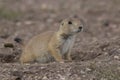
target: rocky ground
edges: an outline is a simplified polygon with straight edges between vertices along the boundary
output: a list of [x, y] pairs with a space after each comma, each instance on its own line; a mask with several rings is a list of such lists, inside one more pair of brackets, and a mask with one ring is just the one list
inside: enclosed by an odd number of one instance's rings
[[[118, 0], [0, 0], [0, 79], [3, 80], [120, 80], [120, 1]], [[59, 26], [60, 21], [65, 18], [70, 17], [68, 16], [73, 16], [81, 18], [84, 20], [85, 24], [84, 30], [78, 36], [75, 44], [73, 50], [72, 55], [73, 61], [71, 62], [59, 63], [55, 62], [46, 64], [42, 64], [34, 63], [21, 65], [18, 60], [23, 48], [21, 44], [20, 45], [21, 42], [25, 44], [29, 41], [29, 39], [35, 35], [39, 34], [48, 30], [57, 30]]]

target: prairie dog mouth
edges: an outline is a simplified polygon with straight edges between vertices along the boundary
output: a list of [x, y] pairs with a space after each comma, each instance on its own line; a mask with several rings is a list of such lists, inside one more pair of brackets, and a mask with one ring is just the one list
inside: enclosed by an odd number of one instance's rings
[[80, 28], [82, 29], [78, 29], [77, 31], [74, 32], [78, 33], [82, 31], [84, 29]]
[[81, 29], [80, 29], [76, 32], [81, 32], [83, 30]]

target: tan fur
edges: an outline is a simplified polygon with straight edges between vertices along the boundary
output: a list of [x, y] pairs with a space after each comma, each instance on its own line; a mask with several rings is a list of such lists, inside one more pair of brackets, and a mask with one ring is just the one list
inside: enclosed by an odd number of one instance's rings
[[[44, 63], [51, 62], [55, 60], [59, 62], [64, 62], [63, 56], [64, 57], [65, 57], [65, 55], [68, 60], [72, 60], [70, 54], [71, 56], [71, 50], [74, 44], [75, 38], [77, 33], [81, 31], [82, 27], [83, 27], [83, 23], [78, 19], [73, 18], [69, 18], [67, 19], [66, 19], [61, 22], [59, 30], [57, 32], [49, 31], [36, 36], [30, 40], [26, 46], [25, 47], [22, 54], [21, 53], [20, 62], [23, 63], [37, 61], [37, 62]], [[80, 26], [81, 28], [79, 28]]]

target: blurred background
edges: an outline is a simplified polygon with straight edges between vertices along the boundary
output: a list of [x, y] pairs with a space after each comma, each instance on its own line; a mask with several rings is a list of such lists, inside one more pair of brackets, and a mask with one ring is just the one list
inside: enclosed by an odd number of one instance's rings
[[111, 38], [119, 36], [120, 29], [119, 27], [120, 7], [119, 9], [120, 1], [118, 0], [110, 0], [112, 1], [106, 0], [83, 0], [55, 0], [57, 1], [51, 0], [26, 0], [28, 1], [20, 0], [9, 0], [11, 1], [4, 0], [0, 0], [0, 36], [4, 36], [7, 35], [7, 37], [16, 36], [14, 37], [19, 36], [25, 39], [31, 37], [31, 36], [42, 32], [46, 30], [53, 30], [58, 28], [61, 20], [70, 16], [74, 16], [82, 18], [85, 22], [86, 26], [84, 32], [85, 32], [85, 36], [83, 32], [83, 34], [85, 37], [90, 36], [101, 39], [104, 38]]
[[[30, 38], [34, 36], [48, 30], [57, 30], [62, 19], [64, 19], [68, 17], [73, 16], [83, 19], [85, 24], [84, 30], [78, 36], [72, 53], [73, 60], [76, 62], [83, 62], [83, 64], [89, 64], [89, 63], [94, 61], [98, 61], [98, 62], [102, 61], [104, 62], [100, 64], [98, 63], [94, 63], [98, 65], [96, 69], [96, 65], [94, 69], [99, 71], [97, 72], [91, 72], [91, 77], [88, 73], [85, 74], [90, 76], [85, 78], [85, 80], [90, 78], [95, 77], [95, 79], [90, 79], [93, 80], [120, 80], [120, 75], [119, 77], [120, 71], [120, 41], [120, 0], [0, 0], [0, 59], [0, 63], [12, 63], [17, 62], [22, 51], [21, 44], [20, 45], [21, 42], [25, 44], [29, 41]], [[113, 66], [107, 70], [108, 66]], [[77, 78], [72, 79], [77, 80]], [[76, 75], [80, 76], [79, 74]], [[103, 67], [103, 69], [100, 68]], [[106, 73], [103, 72], [108, 72]]]

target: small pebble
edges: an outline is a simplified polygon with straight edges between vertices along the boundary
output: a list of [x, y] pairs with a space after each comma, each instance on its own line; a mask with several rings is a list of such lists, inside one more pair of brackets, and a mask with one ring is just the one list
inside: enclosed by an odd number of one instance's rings
[[107, 27], [108, 25], [109, 27], [109, 21], [103, 21], [103, 25]]
[[92, 70], [90, 68], [86, 68], [86, 72], [87, 70], [88, 72]]
[[45, 80], [48, 79], [47, 76], [45, 76], [41, 79]]
[[85, 73], [82, 69], [80, 72], [81, 74], [85, 74]]
[[41, 10], [42, 8], [43, 10], [48, 8], [47, 4], [42, 4], [41, 6]]
[[117, 59], [118, 61], [119, 57], [120, 56], [115, 55], [114, 58], [115, 59]]
[[23, 24], [21, 22], [17, 22], [16, 24], [17, 26], [21, 26]]
[[24, 24], [29, 25], [33, 24], [32, 23], [32, 21], [25, 21]]
[[103, 53], [106, 55], [108, 55], [108, 52]]

